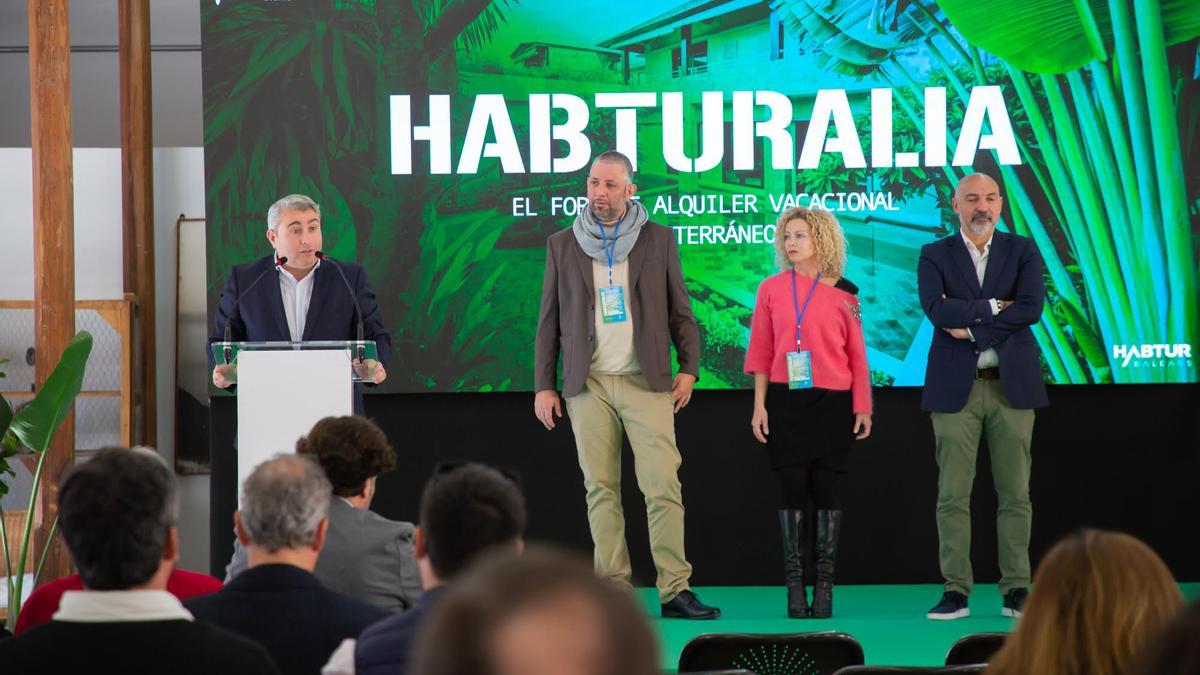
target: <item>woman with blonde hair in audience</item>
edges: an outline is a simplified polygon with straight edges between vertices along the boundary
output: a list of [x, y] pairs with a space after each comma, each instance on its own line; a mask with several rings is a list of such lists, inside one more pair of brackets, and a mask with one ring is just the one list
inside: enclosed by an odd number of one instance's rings
[[1085, 529], [1061, 539], [1042, 560], [1035, 575], [1032, 590], [1016, 630], [992, 659], [984, 675], [1124, 675], [1145, 647], [1179, 611], [1183, 600], [1177, 584], [1159, 556], [1142, 541], [1123, 533]]
[[1200, 601], [1195, 601], [1172, 620], [1158, 636], [1152, 640], [1145, 652], [1130, 669], [1130, 675], [1195, 675], [1200, 672], [1200, 620]]

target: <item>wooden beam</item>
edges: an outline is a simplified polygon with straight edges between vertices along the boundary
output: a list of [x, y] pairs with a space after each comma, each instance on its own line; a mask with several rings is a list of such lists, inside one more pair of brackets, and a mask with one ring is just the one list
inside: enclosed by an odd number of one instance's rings
[[[36, 383], [40, 390], [75, 332], [75, 299], [72, 144], [68, 0], [28, 0], [33, 175]], [[45, 462], [35, 516], [37, 524], [33, 551], [41, 553], [57, 514], [57, 498], [60, 475], [74, 463], [75, 420], [73, 412], [66, 417], [51, 442]], [[60, 544], [51, 546], [44, 564], [43, 578], [51, 579], [69, 574], [70, 558]]]
[[119, 0], [120, 119], [122, 154], [122, 192], [125, 280], [125, 291], [136, 296], [134, 343], [134, 439], [137, 444], [156, 446], [156, 353], [153, 182], [153, 158], [150, 31], [150, 0]]
[[[121, 398], [120, 409], [120, 436], [122, 444], [133, 446], [133, 364], [136, 360], [133, 350], [133, 310], [134, 301], [131, 294], [125, 293], [125, 299], [121, 304], [115, 320], [120, 327], [117, 329], [121, 338], [121, 360], [120, 383]], [[114, 321], [109, 320], [110, 324]]]

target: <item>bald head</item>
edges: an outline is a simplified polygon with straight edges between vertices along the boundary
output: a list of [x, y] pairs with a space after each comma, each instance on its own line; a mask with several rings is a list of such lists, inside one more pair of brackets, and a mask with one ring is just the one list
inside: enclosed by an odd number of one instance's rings
[[999, 196], [999, 185], [993, 178], [984, 173], [976, 173], [965, 176], [957, 185], [955, 192], [955, 199], [961, 198], [965, 194], [971, 192], [980, 192], [985, 193], [992, 192]]
[[998, 183], [988, 175], [981, 173], [965, 176], [956, 186], [952, 207], [959, 220], [962, 230], [973, 238], [987, 239], [998, 221], [1003, 203]]

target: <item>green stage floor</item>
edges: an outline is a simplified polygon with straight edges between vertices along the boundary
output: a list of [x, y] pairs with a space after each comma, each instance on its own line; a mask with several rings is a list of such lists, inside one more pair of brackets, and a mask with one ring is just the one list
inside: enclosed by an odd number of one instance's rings
[[[659, 618], [659, 608], [655, 589], [638, 589], [638, 596], [654, 618], [652, 624], [659, 634], [663, 669], [667, 672], [676, 672], [680, 652], [691, 637], [709, 632], [774, 633], [840, 631], [852, 635], [863, 645], [866, 663], [873, 665], [929, 666], [942, 665], [947, 651], [956, 640], [970, 633], [1012, 630], [1014, 621], [1000, 615], [1001, 598], [996, 585], [977, 585], [970, 599], [971, 617], [952, 621], [932, 621], [925, 618], [925, 612], [941, 598], [941, 585], [880, 585], [876, 586], [836, 586], [835, 591], [835, 617], [823, 620], [813, 619], [795, 620], [786, 617], [786, 595], [783, 587], [711, 587], [695, 589], [703, 601], [722, 608], [722, 618], [711, 621], [691, 621]], [[1190, 598], [1200, 594], [1200, 583], [1181, 584], [1184, 595]]]

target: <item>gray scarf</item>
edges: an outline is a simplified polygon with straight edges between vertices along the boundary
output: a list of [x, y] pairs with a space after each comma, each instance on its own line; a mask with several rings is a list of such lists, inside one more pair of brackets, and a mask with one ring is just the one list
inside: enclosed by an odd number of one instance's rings
[[[612, 226], [602, 226], [590, 209], [585, 207], [577, 216], [572, 227], [576, 240], [587, 255], [600, 262], [607, 264], [609, 259], [605, 249], [605, 237], [609, 245], [614, 247], [612, 263], [616, 264], [624, 261], [635, 244], [642, 227], [648, 220], [648, 213], [640, 201], [630, 200], [627, 204], [626, 213], [619, 223], [619, 228]], [[614, 229], [617, 233], [614, 245], [613, 238]]]

